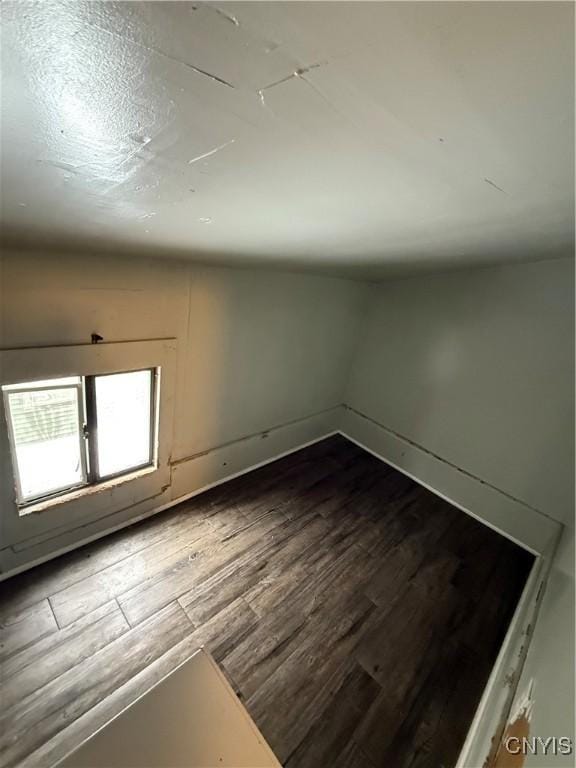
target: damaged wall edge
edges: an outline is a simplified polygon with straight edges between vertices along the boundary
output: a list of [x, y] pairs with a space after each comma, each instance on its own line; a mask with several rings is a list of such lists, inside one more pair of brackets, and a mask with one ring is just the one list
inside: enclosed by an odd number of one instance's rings
[[545, 591], [541, 586], [546, 584], [561, 534], [560, 530], [546, 553], [536, 558], [483, 693], [455, 768], [488, 768], [493, 765], [493, 761], [498, 751], [520, 681]]
[[[559, 542], [573, 535], [573, 531], [547, 516], [454, 466], [390, 430], [346, 407], [341, 432], [346, 437], [464, 511], [536, 555], [535, 561], [475, 714], [456, 768], [496, 768], [500, 764], [493, 762], [509, 720], [512, 708], [517, 711], [517, 694], [525, 689], [529, 663], [538, 633], [547, 633], [538, 618], [549, 591], [546, 587], [555, 570]], [[546, 695], [542, 695], [542, 706], [546, 708]]]
[[[575, 664], [574, 658], [576, 590], [574, 568], [574, 528], [566, 526], [563, 532], [555, 552], [531, 635], [529, 648], [496, 759], [490, 768], [519, 768], [523, 765], [538, 768], [574, 768], [575, 724], [576, 705], [574, 688]], [[512, 749], [506, 749], [506, 739], [522, 738], [526, 729], [528, 732], [524, 750], [518, 750], [517, 742], [512, 742]]]

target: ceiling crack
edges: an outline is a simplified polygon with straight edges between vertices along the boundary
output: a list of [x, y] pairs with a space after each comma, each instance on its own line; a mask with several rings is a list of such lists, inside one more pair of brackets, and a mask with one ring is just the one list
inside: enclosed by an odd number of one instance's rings
[[182, 60], [165, 52], [158, 48], [152, 47], [130, 37], [121, 35], [98, 24], [94, 23], [88, 24], [98, 30], [123, 41], [139, 47], [143, 49], [177, 63], [190, 69], [196, 73], [228, 87], [234, 89], [235, 86], [223, 78]]
[[306, 74], [312, 70], [320, 67], [326, 64], [328, 62], [320, 62], [304, 67], [298, 68], [290, 74], [261, 88], [257, 92], [262, 102], [262, 98], [261, 94], [265, 91], [284, 83], [294, 78], [302, 78]]
[[230, 88], [234, 88], [234, 85], [222, 78], [206, 71], [193, 65], [178, 59], [171, 57], [166, 54], [162, 53], [164, 55], [168, 58], [172, 59], [187, 67], [191, 69], [198, 74], [202, 75], [209, 78]]
[[238, 19], [234, 16], [219, 8], [215, 6], [209, 6], [213, 11], [234, 25], [234, 26], [239, 27], [240, 23]]
[[489, 185], [496, 189], [504, 194], [508, 194], [506, 191], [497, 185], [491, 180], [487, 178], [482, 179]]
[[215, 154], [226, 147], [234, 143], [237, 139], [231, 139], [231, 140], [220, 145], [207, 152], [200, 155], [188, 161], [188, 164], [193, 164], [201, 160], [209, 157]]

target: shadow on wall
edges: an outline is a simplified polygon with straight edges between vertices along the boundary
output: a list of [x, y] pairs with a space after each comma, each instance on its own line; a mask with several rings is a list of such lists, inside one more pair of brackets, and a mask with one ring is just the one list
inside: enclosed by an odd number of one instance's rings
[[[230, 332], [231, 323], [227, 307], [226, 296], [207, 280], [195, 279], [188, 270], [187, 279], [189, 283], [187, 327], [179, 354], [177, 410], [173, 458], [180, 459], [187, 458], [220, 445], [225, 431], [223, 405], [226, 396], [225, 391], [226, 374], [224, 368], [225, 342]], [[215, 456], [202, 463], [204, 476], [199, 478], [199, 486], [206, 484], [213, 478], [217, 460]]]
[[348, 405], [453, 464], [555, 518], [567, 520], [572, 515], [574, 445], [572, 427], [574, 421], [573, 266], [570, 258], [557, 261], [473, 270], [391, 281], [378, 287], [360, 345], [349, 390]]
[[362, 284], [339, 280], [262, 271], [190, 267], [190, 282], [188, 330], [181, 357], [180, 390], [183, 418], [177, 425], [176, 458], [182, 460], [230, 442], [302, 420], [341, 404], [361, 307], [364, 288]]

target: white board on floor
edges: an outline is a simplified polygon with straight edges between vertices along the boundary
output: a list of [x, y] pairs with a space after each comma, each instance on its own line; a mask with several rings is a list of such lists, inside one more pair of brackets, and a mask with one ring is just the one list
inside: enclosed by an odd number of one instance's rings
[[108, 768], [207, 768], [213, 766], [220, 768], [282, 768], [276, 758], [214, 661], [206, 651], [199, 650], [179, 667], [99, 730], [58, 764], [58, 768], [92, 768], [104, 766]]

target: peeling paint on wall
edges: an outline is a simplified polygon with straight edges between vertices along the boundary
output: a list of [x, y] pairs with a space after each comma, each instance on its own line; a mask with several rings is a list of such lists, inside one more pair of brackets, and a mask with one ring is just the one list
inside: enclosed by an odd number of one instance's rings
[[533, 680], [531, 680], [525, 693], [520, 699], [504, 731], [494, 762], [486, 763], [493, 768], [523, 768], [525, 757], [520, 750], [507, 748], [507, 744], [519, 745], [525, 739], [529, 739], [531, 718], [533, 710]]

